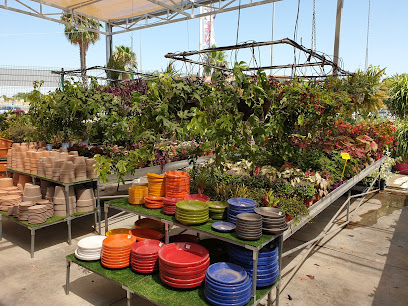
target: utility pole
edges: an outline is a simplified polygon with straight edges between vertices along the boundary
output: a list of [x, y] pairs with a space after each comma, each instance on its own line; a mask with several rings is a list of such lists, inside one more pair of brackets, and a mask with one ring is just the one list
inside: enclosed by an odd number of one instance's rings
[[335, 67], [333, 73], [334, 76], [337, 76], [338, 72], [337, 68], [339, 63], [339, 50], [340, 44], [341, 24], [342, 14], [343, 4], [343, 0], [337, 0], [337, 4], [336, 23], [335, 33], [334, 50], [334, 56], [333, 60], [336, 66]]

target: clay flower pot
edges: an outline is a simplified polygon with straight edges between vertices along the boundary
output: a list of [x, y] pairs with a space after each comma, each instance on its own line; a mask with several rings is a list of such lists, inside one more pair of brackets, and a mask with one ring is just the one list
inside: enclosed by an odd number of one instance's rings
[[13, 179], [11, 178], [0, 178], [0, 189], [6, 188], [9, 187], [13, 187]]

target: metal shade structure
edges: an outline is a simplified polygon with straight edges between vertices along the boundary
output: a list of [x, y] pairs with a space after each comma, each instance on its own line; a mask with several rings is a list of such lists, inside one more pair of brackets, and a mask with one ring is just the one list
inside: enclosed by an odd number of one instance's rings
[[[61, 14], [72, 14], [92, 18], [106, 24], [105, 29], [92, 30], [108, 36], [122, 33], [197, 18], [262, 5], [282, 0], [222, 0], [218, 1], [210, 0], [140, 0], [49, 0], [45, 1], [39, 0], [0, 0], [0, 8], [48, 20], [64, 24], [68, 24], [60, 20]], [[200, 12], [199, 8], [213, 5], [210, 12]]]

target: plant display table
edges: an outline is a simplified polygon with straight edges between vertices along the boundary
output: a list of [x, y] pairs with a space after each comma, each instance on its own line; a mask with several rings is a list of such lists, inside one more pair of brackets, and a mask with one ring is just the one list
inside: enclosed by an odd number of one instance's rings
[[[69, 271], [70, 263], [73, 262], [107, 278], [118, 282], [128, 293], [128, 298], [130, 302], [131, 292], [147, 298], [149, 300], [167, 305], [207, 305], [203, 292], [204, 288], [203, 285], [197, 289], [186, 291], [182, 291], [166, 287], [160, 283], [158, 275], [150, 275], [146, 276], [136, 274], [129, 268], [122, 270], [112, 270], [106, 269], [98, 262], [84, 262], [74, 258], [74, 254], [67, 257], [67, 289], [69, 281]], [[253, 266], [254, 268], [253, 279], [257, 278], [257, 269], [259, 250], [272, 241], [278, 238], [278, 246], [279, 270], [281, 265], [282, 243], [282, 235], [263, 235], [258, 241], [245, 241], [238, 238], [235, 233], [222, 233], [212, 230], [211, 226], [214, 221], [209, 221], [202, 225], [192, 226], [183, 225], [176, 220], [174, 216], [165, 215], [159, 210], [148, 209], [141, 205], [132, 205], [128, 204], [128, 198], [123, 198], [105, 203], [105, 231], [108, 231], [108, 221], [107, 216], [109, 207], [137, 215], [146, 217], [163, 222], [165, 225], [165, 240], [167, 244], [169, 240], [169, 227], [176, 226], [196, 232], [198, 234], [204, 234], [210, 237], [249, 249], [253, 252]], [[279, 295], [280, 278], [271, 286], [257, 290], [255, 281], [252, 285], [252, 299], [255, 306], [259, 300], [269, 293], [269, 302], [271, 299], [271, 292], [272, 288], [276, 287], [276, 303], [279, 304]], [[161, 291], [166, 291], [162, 294], [157, 294]], [[197, 303], [191, 303], [192, 299]], [[135, 284], [141, 283], [140, 287]], [[168, 300], [164, 299], [168, 296]]]
[[[98, 179], [87, 179], [87, 180], [65, 183], [47, 178], [47, 177], [34, 174], [28, 172], [20, 171], [9, 168], [7, 168], [7, 173], [8, 177], [12, 173], [16, 173], [31, 176], [34, 184], [37, 179], [48, 181], [58, 185], [64, 186], [66, 195], [67, 216], [61, 217], [54, 216], [46, 220], [46, 222], [39, 224], [31, 224], [26, 221], [21, 221], [12, 216], [9, 216], [7, 212], [0, 211], [0, 242], [2, 239], [2, 222], [3, 216], [11, 221], [29, 229], [31, 233], [31, 258], [34, 258], [35, 244], [35, 234], [36, 230], [56, 224], [63, 222], [67, 222], [68, 232], [68, 237], [67, 242], [71, 245], [71, 220], [93, 214], [94, 214], [95, 231], [99, 224], [99, 233], [101, 232], [100, 221], [100, 212], [99, 207], [100, 207], [99, 184]], [[94, 211], [81, 213], [79, 212], [72, 215], [69, 214], [69, 187], [86, 183], [92, 183], [95, 190], [96, 188], [96, 207]]]
[[[67, 261], [66, 288], [66, 294], [69, 294], [70, 272], [70, 267], [72, 262], [90, 271], [95, 273], [120, 285], [127, 293], [128, 305], [130, 305], [131, 294], [135, 294], [157, 304], [169, 306], [192, 306], [209, 305], [204, 296], [204, 284], [195, 289], [185, 290], [168, 287], [161, 283], [160, 277], [158, 273], [150, 275], [144, 275], [135, 273], [130, 267], [119, 270], [115, 270], [107, 269], [101, 265], [101, 261], [82, 261], [76, 258], [74, 254], [71, 254], [66, 257]], [[258, 301], [264, 297], [271, 290], [271, 286], [265, 288], [256, 290], [256, 300]]]

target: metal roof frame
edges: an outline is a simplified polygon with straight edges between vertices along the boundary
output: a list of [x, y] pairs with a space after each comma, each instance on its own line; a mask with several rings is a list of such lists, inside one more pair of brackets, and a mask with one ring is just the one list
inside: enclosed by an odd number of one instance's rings
[[[103, 23], [107, 23], [105, 29], [94, 30], [79, 26], [75, 26], [81, 29], [109, 36], [142, 29], [203, 17], [266, 4], [281, 1], [281, 0], [212, 0], [182, 0], [178, 3], [177, 0], [169, 0], [171, 5], [165, 3], [164, 0], [146, 0], [157, 6], [157, 9], [151, 12], [125, 18], [111, 19], [107, 19], [87, 14], [80, 11], [86, 7], [105, 0], [84, 0], [74, 5], [59, 5], [49, 1], [37, 0], [0, 0], [0, 9], [3, 9], [35, 17], [67, 25], [70, 24], [59, 19], [64, 14], [69, 14], [78, 15], [95, 19]], [[203, 7], [212, 5], [212, 11], [208, 12], [199, 13], [199, 8]], [[133, 9], [130, 4], [128, 12], [132, 13]]]

